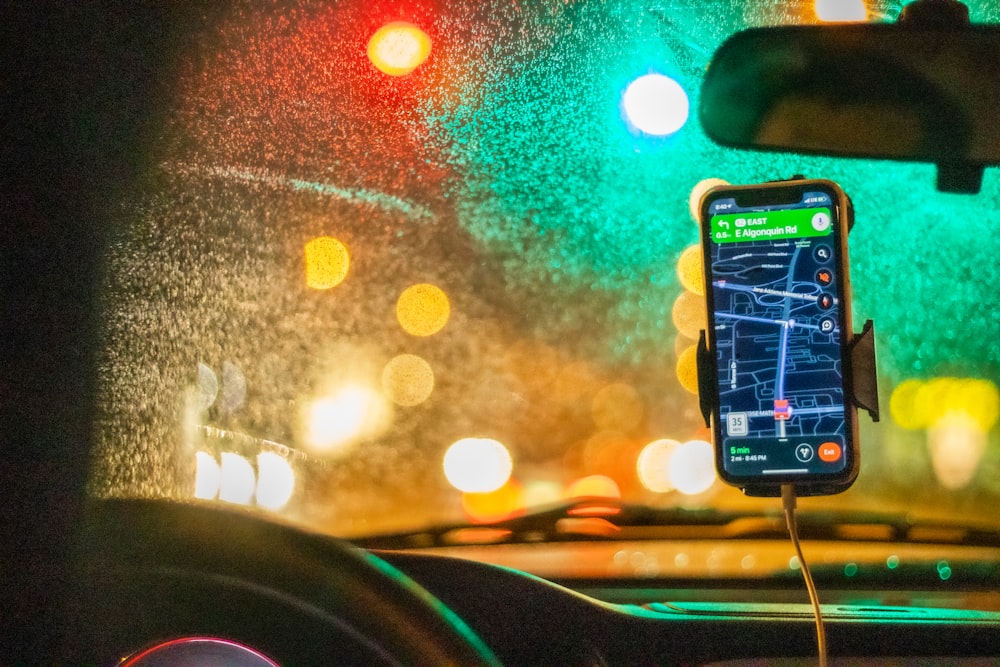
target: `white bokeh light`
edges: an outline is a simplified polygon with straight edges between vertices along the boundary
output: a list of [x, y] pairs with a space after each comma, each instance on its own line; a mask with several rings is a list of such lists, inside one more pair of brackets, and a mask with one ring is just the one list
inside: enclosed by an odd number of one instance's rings
[[664, 136], [677, 132], [687, 121], [690, 109], [690, 104], [687, 94], [678, 82], [661, 74], [649, 74], [640, 77], [632, 82], [624, 92], [623, 103], [626, 115], [630, 123], [641, 132], [651, 135]]
[[256, 478], [252, 464], [245, 458], [235, 453], [225, 452], [221, 454], [221, 481], [219, 489], [219, 499], [228, 502], [244, 505], [250, 504], [254, 495], [256, 484]]
[[360, 439], [377, 431], [386, 418], [386, 408], [385, 401], [374, 389], [358, 384], [348, 384], [329, 396], [319, 399], [309, 406], [306, 418], [306, 442], [315, 453], [336, 456], [347, 454]]
[[815, 7], [817, 18], [826, 22], [851, 22], [866, 21], [868, 17], [868, 11], [864, 0], [816, 0]]
[[468, 493], [487, 493], [497, 490], [507, 482], [511, 475], [513, 468], [512, 458], [506, 447], [496, 440], [485, 438], [464, 438], [451, 445], [444, 455], [443, 464], [445, 476], [456, 489]]
[[705, 492], [714, 484], [717, 479], [714, 462], [714, 451], [711, 443], [701, 440], [691, 440], [680, 445], [674, 452], [671, 458], [669, 470], [670, 481], [677, 490], [686, 495], [695, 495]]
[[664, 493], [674, 490], [674, 486], [670, 478], [670, 469], [671, 459], [674, 453], [680, 445], [679, 441], [668, 439], [660, 439], [647, 444], [640, 453], [637, 460], [637, 473], [640, 481], [644, 487], [656, 493]]
[[196, 455], [196, 465], [194, 498], [203, 499], [214, 499], [218, 495], [221, 482], [221, 469], [214, 456], [200, 450]]
[[286, 458], [272, 452], [263, 452], [257, 455], [257, 474], [256, 501], [258, 505], [270, 510], [280, 510], [287, 504], [293, 494], [295, 483], [295, 474]]

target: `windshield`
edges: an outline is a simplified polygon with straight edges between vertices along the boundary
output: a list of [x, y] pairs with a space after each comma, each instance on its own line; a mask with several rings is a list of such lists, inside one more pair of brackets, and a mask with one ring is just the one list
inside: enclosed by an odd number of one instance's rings
[[[777, 500], [747, 498], [718, 480], [698, 400], [694, 349], [706, 316], [695, 208], [703, 191], [722, 180], [736, 185], [803, 175], [837, 181], [853, 200], [857, 220], [849, 239], [855, 328], [875, 320], [882, 419], [877, 425], [860, 412], [861, 468], [857, 483], [843, 495], [802, 501], [803, 509], [883, 510], [916, 516], [993, 522], [1000, 493], [1000, 367], [995, 290], [1000, 274], [993, 234], [1000, 230], [1000, 176], [990, 168], [977, 196], [940, 194], [930, 165], [758, 154], [715, 146], [704, 136], [693, 109], [710, 55], [727, 36], [746, 27], [850, 19], [893, 21], [904, 4], [896, 0], [862, 2], [691, 0], [592, 2], [305, 1], [241, 4], [190, 18], [190, 29], [163, 74], [170, 96], [144, 159], [143, 178], [118, 207], [122, 223], [104, 272], [99, 443], [91, 484], [98, 496], [152, 496], [244, 505], [336, 535], [349, 537], [506, 518], [576, 497], [601, 496], [656, 508], [774, 510]], [[971, 1], [972, 21], [1000, 22], [995, 3]]]

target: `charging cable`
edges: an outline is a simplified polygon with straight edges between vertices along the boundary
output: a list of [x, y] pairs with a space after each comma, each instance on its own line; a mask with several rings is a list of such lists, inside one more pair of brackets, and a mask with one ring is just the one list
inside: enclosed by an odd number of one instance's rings
[[824, 625], [816, 587], [802, 551], [799, 538], [795, 514], [796, 506], [796, 495], [794, 485], [786, 484], [781, 487], [782, 503], [788, 529], [801, 569], [806, 585], [814, 613], [816, 628], [819, 658], [819, 667], [827, 667], [827, 649]]

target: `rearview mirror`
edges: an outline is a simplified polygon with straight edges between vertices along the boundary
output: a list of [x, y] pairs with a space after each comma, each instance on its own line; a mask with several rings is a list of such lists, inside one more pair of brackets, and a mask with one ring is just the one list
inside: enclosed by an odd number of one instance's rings
[[723, 145], [751, 149], [931, 162], [939, 165], [939, 189], [954, 191], [978, 192], [984, 166], [1000, 164], [1000, 26], [902, 22], [895, 24], [862, 24], [819, 26], [795, 26], [753, 29], [736, 34], [720, 47], [708, 68], [701, 92], [700, 120], [709, 137]]

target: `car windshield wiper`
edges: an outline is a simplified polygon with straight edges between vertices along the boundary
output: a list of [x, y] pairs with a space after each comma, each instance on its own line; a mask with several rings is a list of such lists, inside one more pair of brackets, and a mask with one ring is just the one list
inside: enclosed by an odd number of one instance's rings
[[[586, 498], [546, 507], [514, 517], [490, 523], [458, 523], [353, 539], [354, 543], [364, 548], [379, 549], [401, 549], [486, 544], [550, 542], [573, 542], [593, 540], [766, 539], [788, 539], [783, 513], [777, 508], [771, 512], [676, 508], [655, 508], [642, 505], [626, 504], [603, 498]], [[800, 511], [797, 516], [800, 537], [812, 540], [923, 543], [1000, 547], [1000, 526], [981, 524], [918, 520], [904, 514], [846, 511]]]

